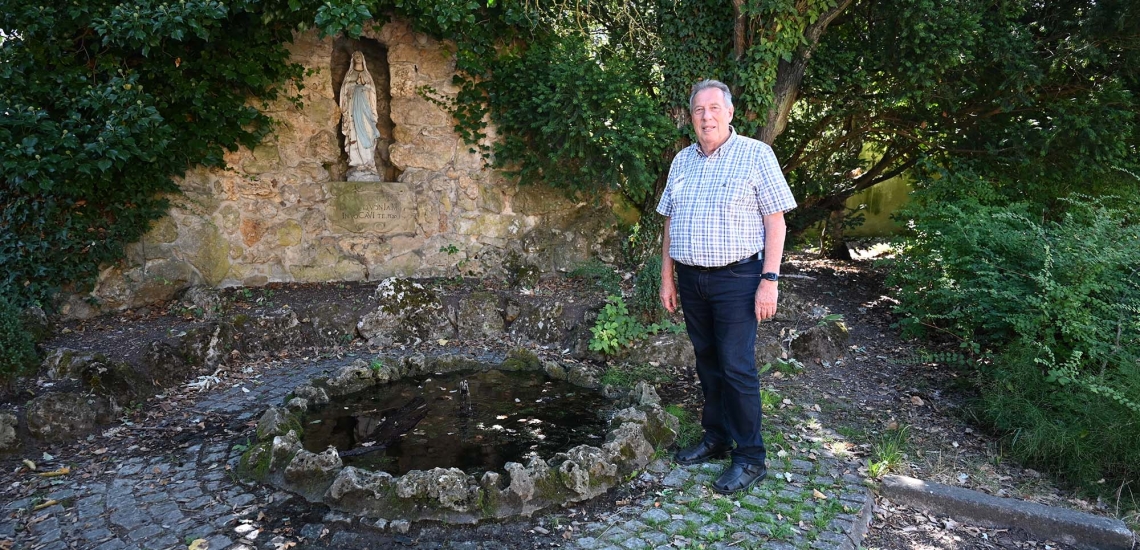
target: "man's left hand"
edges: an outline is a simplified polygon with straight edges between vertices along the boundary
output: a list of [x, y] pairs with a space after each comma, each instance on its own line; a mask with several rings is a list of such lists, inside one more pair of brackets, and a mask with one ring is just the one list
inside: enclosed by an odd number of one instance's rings
[[762, 321], [770, 318], [775, 315], [777, 309], [778, 291], [778, 283], [773, 281], [763, 280], [760, 284], [755, 296], [755, 313], [758, 321]]

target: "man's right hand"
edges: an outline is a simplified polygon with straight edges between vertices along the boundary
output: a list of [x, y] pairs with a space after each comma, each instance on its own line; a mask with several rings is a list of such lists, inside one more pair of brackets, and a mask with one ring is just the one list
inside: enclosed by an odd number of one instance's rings
[[670, 277], [662, 280], [659, 296], [663, 306], [669, 313], [675, 313], [679, 300], [678, 295], [674, 281]]

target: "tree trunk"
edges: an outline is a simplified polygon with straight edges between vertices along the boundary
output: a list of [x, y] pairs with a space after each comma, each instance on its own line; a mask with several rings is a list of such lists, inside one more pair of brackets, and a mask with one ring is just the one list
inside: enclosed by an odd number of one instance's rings
[[[788, 117], [795, 102], [798, 98], [798, 94], [808, 62], [817, 46], [821, 36], [829, 24], [851, 4], [854, 0], [840, 0], [835, 7], [823, 14], [803, 32], [807, 42], [798, 48], [791, 61], [781, 61], [778, 66], [776, 82], [774, 86], [774, 106], [768, 111], [765, 125], [759, 129], [756, 138], [770, 145], [774, 143], [775, 139], [786, 129]], [[742, 34], [740, 18], [738, 14], [737, 21], [737, 33]], [[739, 0], [734, 0], [734, 8], [739, 15]]]

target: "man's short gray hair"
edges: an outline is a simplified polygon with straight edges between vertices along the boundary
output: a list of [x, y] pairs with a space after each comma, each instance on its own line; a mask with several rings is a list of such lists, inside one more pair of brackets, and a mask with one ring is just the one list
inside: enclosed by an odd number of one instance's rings
[[710, 79], [706, 79], [694, 85], [690, 94], [689, 103], [690, 113], [692, 110], [695, 97], [698, 93], [706, 89], [713, 88], [720, 90], [723, 94], [726, 106], [732, 109], [732, 95], [727, 85], [717, 80]]

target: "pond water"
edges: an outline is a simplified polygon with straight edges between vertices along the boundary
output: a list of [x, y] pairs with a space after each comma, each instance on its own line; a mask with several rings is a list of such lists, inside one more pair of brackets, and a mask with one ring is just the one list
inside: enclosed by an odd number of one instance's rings
[[546, 458], [581, 444], [600, 445], [606, 432], [611, 402], [600, 394], [565, 382], [552, 380], [540, 373], [523, 373], [493, 370], [401, 381], [339, 398], [307, 416], [303, 444], [308, 451], [321, 452], [331, 445], [339, 449], [344, 464], [399, 476], [411, 470], [455, 467], [476, 475], [486, 470], [500, 470], [509, 461], [524, 463], [532, 453]]

